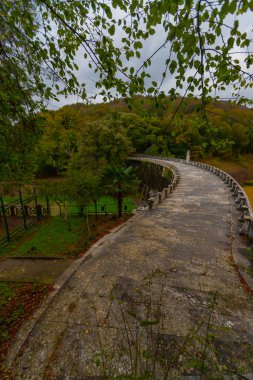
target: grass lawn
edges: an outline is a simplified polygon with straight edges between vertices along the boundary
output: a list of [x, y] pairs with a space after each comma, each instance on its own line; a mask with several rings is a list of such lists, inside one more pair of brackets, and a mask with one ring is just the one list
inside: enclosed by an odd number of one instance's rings
[[[113, 214], [117, 214], [118, 210], [117, 199], [110, 196], [102, 196], [97, 202], [97, 214], [104, 214], [108, 213]], [[51, 210], [51, 215], [56, 216], [60, 214], [60, 209], [62, 214], [64, 214], [64, 208], [62, 204], [60, 208], [59, 207], [56, 202], [49, 197], [49, 203]], [[132, 198], [124, 197], [123, 200], [123, 212], [130, 212], [137, 207]], [[68, 209], [68, 213], [73, 215], [78, 214], [81, 212], [81, 209], [73, 203], [69, 205]], [[84, 214], [88, 211], [91, 214], [95, 214], [96, 211], [94, 202], [85, 207], [82, 211]], [[9, 197], [5, 196], [3, 199], [4, 203], [7, 204], [12, 202], [19, 201], [19, 197]], [[42, 205], [46, 208], [46, 197], [41, 196], [37, 195], [37, 203]], [[28, 198], [28, 196], [24, 196], [23, 201]], [[34, 204], [34, 201], [30, 202]]]
[[3, 200], [5, 204], [11, 203], [13, 202], [20, 201], [20, 200], [19, 196], [11, 197], [7, 197], [9, 196], [5, 197], [4, 196]]
[[97, 220], [95, 220], [95, 216], [89, 216], [89, 230], [88, 228], [87, 221], [85, 216], [69, 216], [67, 221], [60, 217], [52, 217], [37, 224], [23, 234], [23, 236], [14, 242], [8, 244], [4, 247], [0, 247], [0, 256], [4, 257], [8, 256], [23, 257], [25, 256], [30, 257], [74, 257], [87, 248], [92, 241], [103, 235], [118, 222], [116, 219], [108, 215], [99, 215]]
[[51, 256], [60, 257], [68, 253], [73, 245], [77, 244], [81, 231], [85, 222], [84, 218], [76, 217], [70, 217], [67, 223], [62, 217], [55, 217], [41, 222], [28, 231], [18, 240], [10, 244], [5, 248], [4, 253], [8, 253], [17, 256], [40, 256], [47, 257]]
[[[118, 210], [117, 199], [110, 196], [102, 196], [97, 202], [97, 213], [100, 214], [110, 213], [111, 214], [117, 214]], [[95, 205], [94, 203], [87, 206], [81, 211], [80, 207], [76, 206], [74, 203], [69, 205], [68, 212], [70, 214], [77, 214], [81, 212], [86, 213], [87, 211], [91, 214], [95, 214]], [[123, 210], [126, 212], [131, 212], [136, 206], [132, 198], [123, 198]], [[58, 215], [59, 213], [59, 207], [54, 201], [50, 199], [49, 201], [52, 215]], [[63, 215], [64, 212], [64, 208], [65, 207], [61, 206], [61, 211]]]

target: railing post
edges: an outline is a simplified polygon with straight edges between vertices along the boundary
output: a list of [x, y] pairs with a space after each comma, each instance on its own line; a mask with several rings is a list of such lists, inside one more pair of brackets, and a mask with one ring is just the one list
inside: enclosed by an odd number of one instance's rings
[[27, 225], [26, 221], [25, 212], [23, 204], [22, 196], [20, 188], [19, 190], [19, 194], [21, 207], [22, 213], [24, 224], [24, 228], [27, 229]]
[[152, 210], [154, 207], [154, 201], [155, 201], [153, 197], [152, 197], [148, 199], [148, 202], [149, 210]]
[[34, 194], [35, 206], [36, 210], [37, 220], [40, 221], [40, 216], [38, 206], [36, 193], [35, 186], [34, 188]]
[[9, 230], [8, 224], [6, 216], [4, 204], [2, 196], [0, 196], [1, 202], [1, 206], [3, 218], [4, 224], [5, 227], [7, 240], [9, 241], [11, 240]]
[[244, 222], [242, 228], [240, 229], [240, 233], [241, 235], [245, 235], [249, 237], [249, 238], [253, 238], [253, 214], [249, 214], [251, 215], [244, 215]]

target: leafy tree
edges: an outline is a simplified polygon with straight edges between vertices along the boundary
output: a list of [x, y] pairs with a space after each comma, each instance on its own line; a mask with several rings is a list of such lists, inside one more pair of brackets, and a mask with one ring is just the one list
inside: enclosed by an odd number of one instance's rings
[[[176, 82], [169, 92], [172, 96], [186, 84], [188, 92], [192, 93], [196, 90], [200, 92], [203, 102], [212, 90], [221, 91], [230, 84], [234, 87], [234, 99], [245, 100], [238, 91], [252, 86], [252, 76], [250, 71], [253, 61], [253, 56], [250, 50], [251, 36], [240, 31], [239, 17], [253, 10], [252, 2], [248, 0], [243, 1], [231, 0], [209, 0], [173, 0], [169, 1], [149, 0], [133, 0], [129, 1], [115, 0], [109, 2], [90, 0], [69, 1], [47, 0], [3, 0], [0, 22], [3, 36], [1, 40], [1, 58], [5, 56], [8, 61], [13, 60], [18, 69], [17, 76], [22, 90], [28, 89], [42, 95], [42, 99], [49, 99], [59, 95], [77, 94], [86, 99], [85, 83], [81, 83], [77, 78], [78, 69], [76, 62], [77, 53], [82, 52], [84, 60], [97, 74], [96, 85], [101, 95], [112, 97], [111, 89], [122, 96], [143, 93], [146, 89], [149, 94], [158, 95], [166, 76], [173, 76]], [[149, 68], [162, 49], [167, 52], [160, 84], [150, 79]], [[149, 56], [145, 55], [145, 46], [150, 45], [156, 40], [158, 28], [162, 41], [160, 45], [154, 44], [154, 49]], [[238, 54], [233, 55], [235, 47], [242, 55], [243, 59], [238, 59]], [[45, 82], [45, 76], [50, 78], [52, 82]], [[3, 66], [6, 70], [8, 65], [5, 60]], [[117, 32], [117, 42], [113, 41]], [[140, 62], [136, 69], [136, 60]]]
[[110, 119], [103, 118], [95, 121], [95, 122], [84, 124], [79, 135], [78, 145], [75, 153], [74, 153], [70, 162], [70, 166], [74, 167], [79, 170], [93, 170], [94, 174], [102, 173], [106, 166], [116, 161], [119, 163], [124, 163], [125, 159], [133, 152], [131, 141], [128, 137], [126, 131], [118, 121], [113, 121]]
[[106, 119], [102, 119], [92, 123], [84, 124], [81, 133], [80, 132], [76, 151], [73, 153], [69, 162], [67, 174], [69, 182], [73, 190], [73, 197], [81, 207], [93, 202], [97, 210], [97, 199], [104, 192], [103, 183], [104, 174], [110, 164], [116, 161], [120, 163], [124, 161], [132, 151], [131, 143], [127, 136], [125, 131], [121, 126], [116, 123]]
[[[235, 158], [240, 154], [253, 152], [252, 135], [253, 126], [252, 121], [253, 111], [243, 106], [237, 106], [229, 102], [212, 102], [205, 108], [209, 116], [207, 121], [198, 110], [200, 103], [197, 99], [187, 99], [171, 123], [171, 118], [182, 99], [178, 98], [172, 101], [168, 98], [164, 98], [161, 104], [163, 115], [157, 117], [157, 108], [151, 106], [152, 98], [138, 97], [136, 101], [134, 97], [129, 110], [129, 102], [115, 101], [107, 104], [87, 105], [75, 105], [44, 113], [45, 120], [43, 126], [44, 135], [39, 139], [38, 160], [42, 173], [54, 173], [63, 173], [67, 167], [75, 166], [75, 170], [83, 173], [92, 169], [94, 175], [100, 176], [107, 165], [116, 163], [122, 167], [127, 156], [133, 152], [163, 155], [185, 156], [186, 150], [191, 149], [193, 159], [215, 156], [220, 157], [231, 157]], [[62, 122], [69, 119], [71, 127], [65, 128]]]
[[[121, 124], [124, 128], [126, 132], [128, 137], [131, 141], [134, 148], [137, 152], [143, 152], [148, 150], [152, 144], [155, 138], [155, 136], [159, 134], [160, 130], [159, 126], [161, 121], [154, 115], [150, 116], [152, 115], [147, 116], [141, 115], [142, 111], [141, 109], [135, 110], [135, 113], [131, 112], [125, 113], [127, 112], [121, 112], [117, 114], [117, 122]], [[142, 107], [145, 108], [145, 102], [143, 101]]]
[[36, 162], [34, 158], [36, 154], [36, 147], [39, 136], [39, 127], [40, 123], [39, 119], [33, 116], [28, 116], [14, 125], [9, 126], [1, 122], [1, 112], [0, 114], [0, 177], [1, 181], [7, 180], [17, 180], [21, 183], [29, 182], [37, 168]]
[[[68, 180], [69, 186], [72, 190], [71, 194], [72, 198], [80, 208], [83, 213], [85, 207], [93, 202], [95, 206], [95, 212], [96, 220], [98, 215], [97, 212], [97, 201], [99, 197], [103, 194], [103, 189], [101, 181], [101, 177], [86, 168], [86, 170], [77, 171], [73, 171], [69, 172]], [[88, 208], [86, 208], [86, 213], [87, 229], [89, 234], [90, 229], [89, 224], [89, 217]]]
[[120, 218], [122, 217], [123, 197], [124, 194], [136, 194], [139, 181], [136, 176], [132, 166], [126, 168], [118, 166], [111, 165], [107, 167], [107, 168], [104, 174], [104, 183], [106, 184], [107, 190], [113, 193], [113, 194], [117, 193], [118, 209], [118, 217]]
[[49, 197], [52, 201], [56, 203], [59, 208], [59, 212], [61, 216], [62, 213], [62, 209], [63, 207], [64, 218], [67, 222], [69, 211], [69, 209], [74, 200], [73, 194], [74, 194], [73, 184], [66, 179], [60, 182], [53, 182], [55, 183], [48, 182], [44, 183], [43, 188], [43, 193]]
[[[115, 96], [131, 97], [136, 94], [149, 94], [161, 99], [167, 94], [174, 98], [178, 92], [183, 91], [184, 95], [177, 108], [171, 116], [172, 121], [181, 106], [186, 95], [199, 95], [202, 101], [201, 108], [205, 116], [205, 107], [210, 95], [221, 96], [228, 86], [232, 87], [232, 98], [241, 103], [249, 101], [241, 94], [242, 89], [253, 88], [253, 78], [251, 70], [253, 64], [252, 37], [250, 33], [242, 33], [240, 29], [240, 17], [253, 10], [252, 1], [222, 0], [169, 0], [129, 0], [114, 0], [110, 2], [90, 0], [69, 1], [55, 0], [3, 0], [1, 4], [0, 28], [0, 138], [3, 145], [2, 152], [6, 151], [10, 133], [18, 122], [22, 127], [21, 134], [29, 125], [30, 137], [33, 133], [33, 117], [35, 112], [49, 101], [63, 95], [74, 94], [87, 101], [86, 83], [81, 81], [77, 64], [77, 56], [84, 56], [80, 66], [88, 66], [95, 74], [96, 91], [105, 101]], [[151, 76], [151, 69], [156, 63], [155, 59], [164, 60], [161, 78], [155, 80]], [[166, 78], [171, 79], [172, 86], [165, 95], [162, 91]], [[14, 159], [11, 154], [5, 158], [5, 168]], [[162, 59], [159, 55], [161, 51], [166, 53]], [[158, 111], [163, 115], [164, 110], [161, 106]], [[153, 45], [155, 50], [150, 50]], [[156, 43], [161, 40], [160, 45]]]
[[37, 173], [41, 175], [53, 175], [64, 174], [67, 169], [69, 161], [72, 155], [77, 149], [78, 134], [76, 129], [77, 119], [77, 114], [76, 110], [70, 107], [64, 107], [57, 111], [45, 112], [41, 114], [43, 121], [41, 124], [41, 134], [38, 145], [37, 154], [34, 155], [37, 162]]

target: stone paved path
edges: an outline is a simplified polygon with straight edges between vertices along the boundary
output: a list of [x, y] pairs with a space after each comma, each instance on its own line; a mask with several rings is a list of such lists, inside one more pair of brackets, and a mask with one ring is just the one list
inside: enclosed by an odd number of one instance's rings
[[195, 375], [210, 371], [218, 373], [221, 378], [230, 373], [253, 373], [253, 297], [245, 291], [231, 262], [232, 250], [240, 245], [236, 222], [237, 213], [229, 190], [219, 178], [201, 169], [176, 163], [181, 173], [181, 180], [173, 194], [154, 210], [142, 212], [129, 221], [125, 227], [107, 237], [78, 267], [53, 299], [48, 304], [19, 349], [18, 345], [29, 330], [29, 326], [25, 327], [10, 352], [5, 367], [12, 367], [15, 379], [79, 379], [114, 378], [118, 375], [151, 373], [154, 379], [175, 379], [183, 375]]

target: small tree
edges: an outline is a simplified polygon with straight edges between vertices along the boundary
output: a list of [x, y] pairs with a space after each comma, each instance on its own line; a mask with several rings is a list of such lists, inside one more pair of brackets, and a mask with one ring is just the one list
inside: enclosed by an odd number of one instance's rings
[[[95, 214], [97, 220], [97, 200], [101, 193], [101, 177], [97, 176], [90, 171], [82, 172], [75, 172], [70, 176], [69, 181], [71, 181], [72, 191], [72, 195], [74, 199], [77, 203], [82, 209], [89, 204], [93, 202], [95, 206]], [[88, 207], [86, 208], [87, 228], [89, 233], [89, 212]]]
[[66, 220], [68, 219], [69, 209], [72, 203], [74, 198], [73, 197], [74, 189], [70, 182], [70, 181], [66, 180], [60, 181], [62, 182], [45, 183], [44, 188], [44, 193], [58, 205], [59, 209], [60, 215], [62, 214], [62, 208], [63, 206], [64, 214], [64, 219]]
[[114, 194], [117, 193], [118, 209], [118, 217], [120, 218], [122, 217], [123, 201], [123, 194], [136, 194], [139, 182], [139, 181], [134, 172], [133, 167], [120, 167], [111, 165], [106, 168], [104, 175], [104, 182], [108, 190]]

